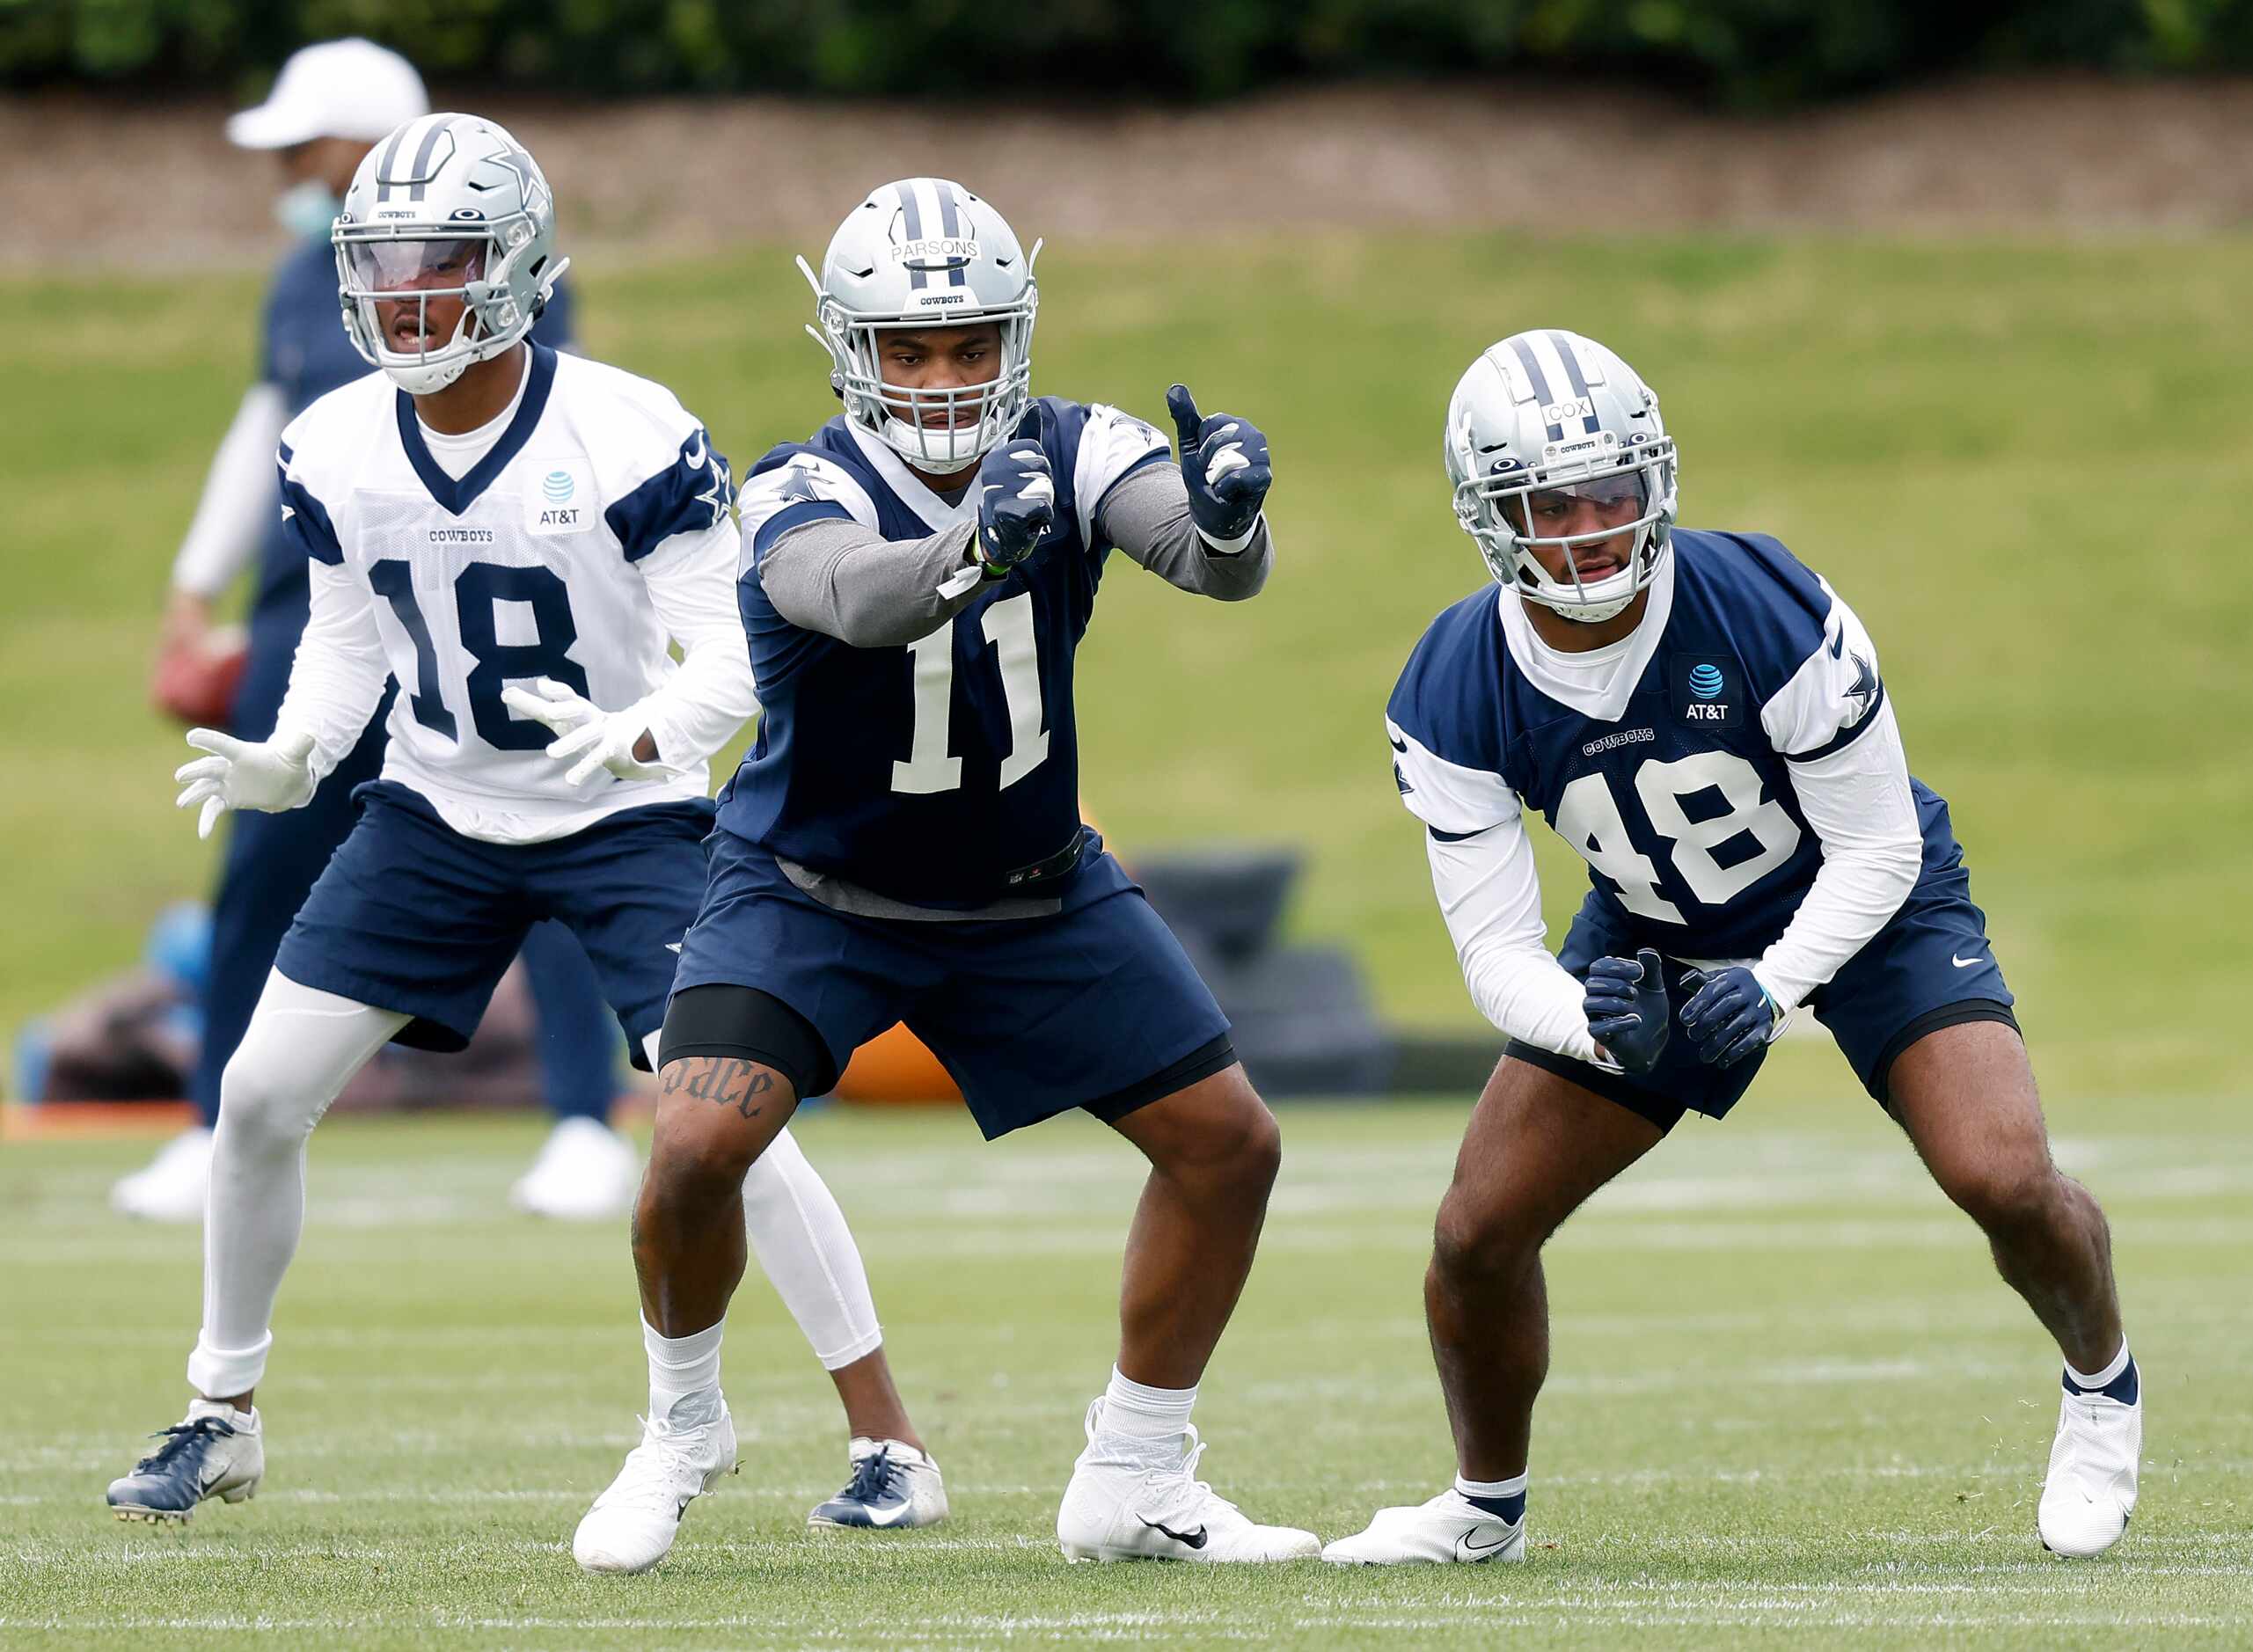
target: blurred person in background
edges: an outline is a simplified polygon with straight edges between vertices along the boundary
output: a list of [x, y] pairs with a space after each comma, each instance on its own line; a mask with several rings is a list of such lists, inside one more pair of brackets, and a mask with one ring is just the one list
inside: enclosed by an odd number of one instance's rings
[[[266, 102], [231, 116], [226, 132], [236, 146], [274, 154], [282, 186], [274, 216], [296, 238], [273, 275], [262, 313], [260, 373], [222, 442], [173, 569], [154, 678], [158, 704], [187, 722], [220, 722], [244, 740], [270, 735], [309, 611], [306, 557], [285, 533], [275, 498], [274, 450], [285, 425], [320, 396], [370, 371], [341, 325], [331, 229], [356, 168], [374, 141], [429, 109], [418, 71], [401, 55], [360, 38], [308, 46], [287, 60]], [[354, 820], [353, 789], [378, 775], [385, 741], [383, 707], [305, 808], [285, 816], [237, 815], [216, 896], [202, 1042], [189, 1087], [201, 1122], [169, 1143], [150, 1165], [113, 1186], [112, 1206], [138, 1218], [190, 1222], [202, 1217], [223, 1070], [239, 1042], [285, 931]], [[637, 1182], [638, 1156], [606, 1121], [614, 1095], [618, 1048], [592, 969], [577, 942], [558, 924], [543, 923], [528, 937], [523, 956], [538, 1010], [543, 1086], [556, 1123], [536, 1162], [511, 1191], [517, 1207], [554, 1218], [596, 1219], [623, 1210]], [[235, 631], [214, 625], [215, 605], [247, 565], [255, 569], [245, 657]], [[561, 288], [531, 336], [559, 348], [570, 340], [570, 302]]]

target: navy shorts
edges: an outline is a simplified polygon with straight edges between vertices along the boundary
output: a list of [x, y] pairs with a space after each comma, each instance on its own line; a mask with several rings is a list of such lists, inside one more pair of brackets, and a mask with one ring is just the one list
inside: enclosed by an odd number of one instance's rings
[[[1919, 1038], [1948, 1025], [1990, 1020], [2015, 1027], [2009, 991], [1986, 934], [1986, 916], [1970, 897], [1969, 877], [1941, 806], [1936, 819], [1927, 821], [1927, 862], [1916, 886], [1894, 917], [1807, 1001], [1875, 1100], [1888, 1106], [1887, 1075], [1895, 1058]], [[1505, 1054], [1562, 1076], [1669, 1129], [1686, 1110], [1720, 1118], [1745, 1093], [1766, 1056], [1762, 1050], [1725, 1069], [1703, 1064], [1678, 1020], [1657, 1067], [1642, 1076], [1614, 1073], [1512, 1040]], [[1650, 934], [1626, 935], [1592, 892], [1576, 916], [1558, 959], [1570, 973], [1584, 979], [1595, 959], [1608, 954], [1631, 956], [1639, 946], [1655, 944]], [[1670, 1005], [1677, 1016], [1690, 993], [1681, 981], [1689, 966], [1664, 960]]]
[[661, 1027], [681, 939], [695, 915], [705, 877], [704, 840], [714, 813], [709, 800], [680, 800], [625, 809], [571, 837], [530, 844], [491, 844], [453, 831], [421, 794], [400, 784], [377, 780], [358, 789], [359, 819], [314, 886], [281, 946], [274, 966], [292, 982], [415, 1018], [393, 1042], [434, 1050], [460, 1050], [477, 1027], [492, 993], [536, 921], [553, 917], [576, 934], [626, 1035], [632, 1062], [646, 1069], [645, 1039]]
[[762, 990], [805, 1018], [828, 1049], [833, 1079], [858, 1046], [903, 1021], [948, 1069], [987, 1139], [1078, 1107], [1101, 1107], [1228, 1034], [1228, 1022], [1175, 939], [1114, 859], [1095, 845], [1052, 915], [1001, 920], [931, 921], [876, 918], [838, 912], [796, 888], [768, 852], [722, 829], [712, 834], [706, 902], [683, 947], [676, 989], [731, 983]]

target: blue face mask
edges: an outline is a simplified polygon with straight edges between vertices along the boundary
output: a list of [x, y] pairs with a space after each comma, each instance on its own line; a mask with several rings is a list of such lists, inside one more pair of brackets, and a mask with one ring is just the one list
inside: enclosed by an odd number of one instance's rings
[[298, 182], [274, 198], [274, 218], [287, 230], [306, 240], [326, 240], [342, 203], [326, 184], [315, 179]]

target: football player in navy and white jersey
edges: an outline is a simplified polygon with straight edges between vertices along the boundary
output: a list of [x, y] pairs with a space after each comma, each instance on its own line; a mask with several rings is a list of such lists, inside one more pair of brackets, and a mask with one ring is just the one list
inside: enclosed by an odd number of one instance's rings
[[[1416, 647], [1389, 703], [1386, 729], [1403, 802], [1424, 823], [1434, 884], [1474, 1001], [1511, 1041], [1473, 1116], [1437, 1223], [1425, 1303], [1459, 1467], [1455, 1486], [1422, 1506], [1386, 1509], [1324, 1558], [1362, 1564], [1523, 1558], [1531, 1414], [1548, 1363], [1542, 1243], [1587, 1197], [1650, 1150], [1688, 1110], [1719, 1119], [1738, 1100], [1789, 1014], [1810, 1007], [1948, 1195], [1985, 1230], [1999, 1268], [2060, 1347], [2066, 1364], [2060, 1422], [2037, 1518], [2042, 1541], [2059, 1554], [2096, 1555], [2118, 1539], [2133, 1505], [2140, 1429], [2138, 1373], [2124, 1338], [2104, 1218], [2090, 1195], [2052, 1164], [2033, 1075], [1942, 800], [1910, 777], [1875, 645], [1847, 604], [1771, 537], [1675, 529], [1678, 463], [1654, 394], [1618, 355], [1574, 333], [1534, 330], [1482, 354], [1456, 387], [1444, 437], [1456, 510], [1496, 581], [1442, 613]], [[1589, 863], [1591, 886], [1558, 956], [1548, 954], [1525, 814], [1539, 811]]]
[[[419, 73], [399, 54], [360, 39], [319, 42], [290, 55], [264, 103], [230, 116], [225, 130], [231, 143], [274, 153], [289, 186], [275, 201], [275, 216], [299, 238], [277, 268], [262, 308], [260, 380], [246, 393], [212, 464], [203, 493], [173, 567], [156, 680], [168, 708], [192, 723], [212, 718], [164, 695], [179, 667], [222, 652], [229, 633], [214, 625], [215, 604], [248, 563], [252, 588], [241, 677], [225, 713], [227, 732], [248, 739], [270, 734], [309, 609], [307, 562], [274, 508], [274, 453], [283, 427], [319, 396], [371, 370], [340, 325], [331, 225], [369, 143], [430, 109]], [[301, 809], [279, 818], [248, 813], [232, 822], [213, 904], [209, 967], [200, 998], [203, 1030], [187, 1090], [200, 1120], [110, 1190], [113, 1208], [146, 1220], [201, 1221], [223, 1068], [239, 1042], [289, 923], [353, 822], [352, 792], [380, 772], [384, 740], [379, 717]], [[542, 1086], [556, 1123], [532, 1166], [511, 1188], [511, 1202], [542, 1216], [592, 1220], [614, 1217], [630, 1202], [640, 1168], [633, 1144], [608, 1126], [618, 1039], [603, 1023], [600, 989], [581, 947], [559, 925], [543, 922], [529, 933], [523, 962], [537, 1012]], [[569, 291], [559, 287], [531, 334], [534, 342], [569, 348]]]
[[1266, 440], [1244, 419], [1199, 414], [1186, 388], [1169, 391], [1180, 462], [1158, 430], [1118, 409], [1031, 395], [1035, 261], [992, 205], [951, 181], [920, 177], [882, 186], [853, 208], [809, 279], [842, 415], [757, 462], [741, 496], [746, 552], [738, 595], [764, 708], [758, 742], [722, 795], [706, 903], [687, 939], [662, 1037], [659, 1118], [634, 1228], [645, 1318], [685, 1346], [716, 1348], [743, 1253], [726, 1211], [801, 1098], [828, 1090], [855, 1046], [903, 1020], [946, 1064], [989, 1138], [1076, 1107], [1108, 1122], [1152, 1161], [1125, 1261], [1121, 1348], [1057, 1521], [1071, 1559], [1284, 1560], [1317, 1552], [1312, 1533], [1255, 1524], [1196, 1478], [1195, 1392], [1249, 1269], [1280, 1153], [1276, 1124], [1235, 1061], [1226, 1021], [1173, 937], [1079, 816], [1072, 658], [1114, 549], [1187, 591], [1235, 600], [1262, 588], [1272, 552], [1261, 507], [1271, 480]]
[[[391, 677], [398, 680], [381, 778], [362, 788], [360, 817], [295, 919], [223, 1083], [206, 1223], [205, 1319], [187, 1372], [198, 1397], [159, 1450], [108, 1490], [121, 1517], [186, 1518], [202, 1498], [251, 1496], [264, 1469], [254, 1394], [268, 1360], [272, 1308], [302, 1229], [306, 1138], [347, 1079], [385, 1042], [461, 1049], [532, 923], [560, 919], [586, 948], [640, 1065], [653, 1054], [680, 944], [703, 888], [708, 757], [756, 707], [732, 590], [738, 544], [728, 467], [699, 422], [661, 385], [538, 344], [528, 337], [567, 262], [555, 257], [553, 200], [534, 159], [500, 126], [468, 114], [428, 114], [382, 138], [359, 166], [333, 235], [344, 325], [376, 372], [322, 396], [288, 426], [280, 444], [282, 516], [310, 567], [311, 617], [271, 737], [257, 742], [196, 729], [181, 798], [207, 835], [225, 809], [295, 809], [358, 742]], [[815, 1513], [816, 1524], [925, 1524], [944, 1514], [944, 1494], [894, 1391], [860, 1256], [832, 1195], [786, 1138], [746, 1185], [735, 1219], [838, 1386], [853, 1436], [879, 1438], [914, 1467], [887, 1487], [854, 1486]], [[684, 1502], [735, 1460], [714, 1361], [684, 1371], [651, 1345], [651, 1410], [642, 1441], [576, 1551], [590, 1569], [640, 1570], [669, 1549]], [[682, 1442], [717, 1439], [725, 1460], [689, 1460]]]

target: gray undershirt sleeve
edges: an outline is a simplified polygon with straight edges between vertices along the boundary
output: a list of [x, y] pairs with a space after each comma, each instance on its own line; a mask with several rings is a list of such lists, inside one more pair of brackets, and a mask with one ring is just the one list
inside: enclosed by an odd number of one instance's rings
[[1215, 551], [1199, 534], [1189, 514], [1186, 486], [1178, 469], [1168, 463], [1147, 464], [1122, 479], [1099, 505], [1099, 529], [1102, 535], [1130, 558], [1180, 588], [1225, 601], [1244, 600], [1258, 593], [1266, 581], [1272, 560], [1272, 539], [1263, 515], [1246, 546], [1235, 552]]
[[794, 625], [839, 639], [855, 647], [905, 647], [933, 632], [969, 603], [980, 588], [975, 584], [954, 597], [941, 597], [938, 587], [967, 567], [976, 521], [973, 517], [921, 540], [891, 541], [855, 522], [832, 519], [813, 521], [783, 532], [760, 556], [758, 569], [762, 586], [779, 613]]

